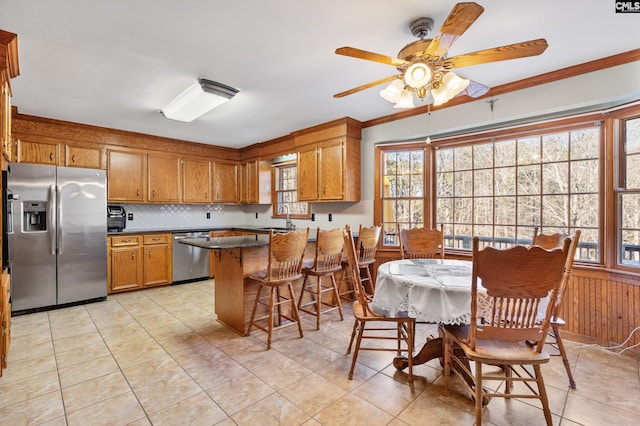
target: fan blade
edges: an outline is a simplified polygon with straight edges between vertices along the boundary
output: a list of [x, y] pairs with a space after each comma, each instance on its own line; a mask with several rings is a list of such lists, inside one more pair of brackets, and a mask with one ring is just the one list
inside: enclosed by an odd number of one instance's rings
[[439, 31], [425, 51], [423, 55], [433, 55], [442, 56], [450, 47], [475, 21], [484, 11], [484, 7], [472, 2], [460, 3], [456, 4], [446, 19]]
[[472, 80], [471, 79], [470, 83], [465, 90], [460, 93], [460, 95], [466, 95], [473, 98], [477, 98], [482, 96], [488, 92], [490, 88], [489, 87], [479, 83]]
[[371, 61], [395, 66], [397, 67], [405, 64], [409, 64], [408, 62], [398, 58], [392, 57], [363, 50], [351, 47], [343, 47], [336, 49], [335, 53], [342, 55]]
[[457, 56], [450, 58], [456, 68], [506, 60], [539, 55], [544, 52], [548, 45], [545, 39], [538, 39], [528, 41], [474, 52]]
[[402, 75], [395, 75], [386, 77], [366, 84], [334, 95], [333, 98], [339, 98], [350, 95], [369, 88], [391, 81], [397, 78], [402, 78]]

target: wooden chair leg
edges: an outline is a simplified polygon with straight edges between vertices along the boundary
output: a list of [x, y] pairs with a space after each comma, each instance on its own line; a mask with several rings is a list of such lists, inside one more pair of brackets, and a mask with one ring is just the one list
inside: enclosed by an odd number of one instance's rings
[[245, 336], [249, 336], [251, 333], [252, 328], [254, 323], [256, 313], [263, 286], [259, 284], [253, 307], [248, 329]]
[[303, 338], [303, 331], [301, 323], [299, 311], [297, 306], [292, 283], [289, 283], [288, 286], [290, 297], [292, 309], [292, 313], [293, 317], [297, 322], [300, 337]]
[[482, 397], [483, 388], [482, 385], [482, 363], [477, 361], [475, 363], [475, 378], [474, 382], [475, 398], [475, 408], [476, 426], [480, 426], [482, 423], [482, 411], [483, 407], [482, 402], [483, 398]]
[[365, 322], [360, 322], [359, 327], [356, 343], [355, 349], [354, 353], [352, 357], [352, 361], [348, 377], [349, 381], [353, 379], [353, 374], [359, 351], [365, 326]]
[[351, 353], [351, 349], [357, 332], [358, 321], [356, 318], [354, 321], [354, 325], [353, 327], [351, 336], [348, 348], [346, 353], [349, 354]]
[[566, 352], [566, 350], [561, 337], [559, 328], [557, 324], [552, 324], [552, 327], [556, 342], [566, 370], [570, 384], [570, 388], [576, 389], [576, 384], [573, 377], [571, 369]]
[[330, 279], [332, 284], [333, 292], [333, 296], [336, 302], [335, 305], [337, 305], [341, 321], [345, 320], [344, 319], [344, 318], [341, 301], [340, 300], [338, 288], [336, 280], [334, 274], [330, 274]]
[[[276, 309], [275, 300], [277, 288], [272, 286], [270, 289], [269, 296], [270, 300], [269, 301], [269, 312], [267, 328], [268, 339], [267, 340], [267, 350], [270, 350], [271, 347], [272, 335], [274, 324], [274, 310]], [[279, 309], [279, 304], [277, 308]]]
[[535, 374], [538, 391], [542, 404], [543, 411], [546, 422], [548, 426], [550, 426], [553, 424], [550, 410], [549, 405], [548, 398], [545, 387], [540, 365], [537, 364], [533, 365]]

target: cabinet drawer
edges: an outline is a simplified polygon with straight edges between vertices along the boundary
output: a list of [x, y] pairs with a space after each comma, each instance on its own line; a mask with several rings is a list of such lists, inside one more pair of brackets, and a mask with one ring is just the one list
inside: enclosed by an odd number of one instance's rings
[[111, 236], [111, 247], [128, 246], [134, 246], [140, 244], [140, 236]]
[[169, 234], [160, 234], [158, 235], [144, 235], [144, 243], [145, 245], [156, 244], [168, 244], [171, 240], [171, 235]]

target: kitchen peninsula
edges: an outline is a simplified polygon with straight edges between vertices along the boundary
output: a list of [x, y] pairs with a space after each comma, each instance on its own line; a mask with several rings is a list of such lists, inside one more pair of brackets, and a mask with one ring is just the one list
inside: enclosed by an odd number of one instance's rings
[[[258, 285], [255, 281], [248, 278], [249, 274], [265, 269], [268, 261], [269, 239], [268, 234], [253, 234], [255, 235], [199, 238], [191, 238], [180, 240], [180, 243], [213, 250], [214, 267], [216, 272], [214, 297], [215, 303], [215, 312], [219, 321], [231, 328], [241, 335], [245, 335]], [[315, 253], [315, 230], [310, 232], [309, 242], [305, 252], [305, 260], [312, 260]]]

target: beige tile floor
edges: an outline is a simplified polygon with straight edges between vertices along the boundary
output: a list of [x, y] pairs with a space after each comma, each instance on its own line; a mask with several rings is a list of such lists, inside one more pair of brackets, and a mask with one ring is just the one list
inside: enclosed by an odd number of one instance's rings
[[[295, 327], [281, 330], [274, 336], [273, 350], [265, 351], [265, 334], [256, 330], [251, 337], [241, 337], [216, 322], [213, 310], [213, 280], [111, 296], [104, 302], [14, 317], [12, 330], [13, 338], [8, 368], [0, 379], [0, 425], [216, 425], [321, 425], [473, 425], [473, 402], [455, 386], [449, 397], [442, 395], [442, 370], [437, 360], [416, 368], [414, 385], [407, 384], [405, 372], [397, 372], [391, 364], [394, 354], [383, 352], [363, 352], [360, 357], [353, 381], [346, 380], [351, 357], [345, 354], [352, 324], [348, 305], [344, 323], [334, 311], [323, 318], [321, 330], [316, 332], [313, 318], [304, 317], [305, 338], [300, 340]], [[640, 387], [639, 362], [632, 357], [615, 355], [568, 341], [571, 361], [578, 387], [571, 391], [558, 356], [543, 367], [555, 425], [609, 425], [638, 424], [640, 415]], [[500, 425], [544, 425], [541, 409], [532, 403], [494, 399], [484, 411], [485, 423]], [[419, 342], [436, 330], [432, 326], [418, 324]]]

